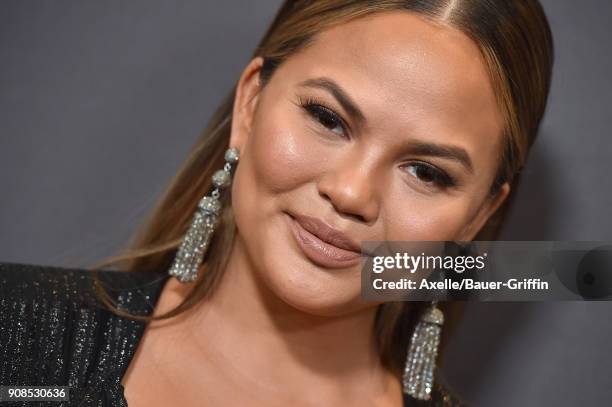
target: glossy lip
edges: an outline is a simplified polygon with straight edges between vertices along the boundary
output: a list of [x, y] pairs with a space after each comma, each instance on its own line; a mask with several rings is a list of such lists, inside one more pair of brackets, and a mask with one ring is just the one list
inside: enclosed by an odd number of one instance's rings
[[358, 264], [365, 255], [361, 253], [360, 246], [341, 232], [329, 226], [318, 219], [303, 215], [287, 213], [291, 229], [298, 245], [307, 257], [313, 262], [323, 267], [330, 268], [345, 268]]

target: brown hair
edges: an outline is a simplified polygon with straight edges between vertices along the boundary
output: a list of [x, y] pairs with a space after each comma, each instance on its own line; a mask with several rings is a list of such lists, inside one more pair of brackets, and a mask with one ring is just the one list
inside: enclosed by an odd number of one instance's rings
[[[309, 44], [319, 32], [335, 24], [381, 11], [408, 11], [457, 28], [472, 38], [479, 47], [488, 69], [500, 108], [505, 118], [504, 145], [499, 158], [499, 170], [490, 191], [493, 196], [507, 180], [514, 190], [529, 149], [534, 141], [546, 106], [552, 73], [553, 55], [552, 35], [544, 12], [537, 0], [338, 0], [292, 1], [288, 0], [283, 3], [252, 56], [261, 56], [265, 59], [260, 75], [262, 87], [271, 79], [276, 68], [291, 55]], [[113, 264], [126, 271], [168, 270], [200, 198], [211, 189], [211, 174], [223, 165], [223, 154], [228, 147], [236, 86], [234, 86], [213, 115], [208, 125], [140, 231], [133, 237], [132, 244], [123, 253], [98, 264], [93, 270]], [[236, 230], [229, 193], [222, 194], [223, 212], [200, 271], [202, 275], [182, 304], [165, 314], [154, 317], [135, 316], [118, 309], [96, 277], [96, 288], [104, 303], [118, 315], [145, 321], [172, 317], [193, 307], [211, 294], [222, 275]], [[410, 335], [425, 303], [386, 303], [379, 306], [374, 327], [381, 359], [387, 368], [399, 374], [402, 368]], [[495, 240], [501, 224], [511, 200], [507, 199], [478, 234], [475, 240]], [[450, 326], [445, 326], [444, 343], [460, 310], [461, 303], [443, 303], [447, 318], [451, 315]]]

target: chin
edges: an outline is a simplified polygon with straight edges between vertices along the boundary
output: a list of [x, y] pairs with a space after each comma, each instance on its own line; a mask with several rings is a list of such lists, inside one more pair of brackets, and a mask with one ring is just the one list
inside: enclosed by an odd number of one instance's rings
[[294, 308], [310, 314], [322, 316], [337, 316], [354, 312], [374, 305], [361, 300], [361, 266], [344, 269], [326, 269], [313, 263], [300, 253], [298, 248], [293, 245], [292, 237], [287, 229], [283, 215], [279, 215], [277, 227], [270, 229], [276, 231], [265, 238], [266, 245], [261, 250], [260, 264], [256, 272], [267, 287], [270, 293]]
[[[302, 270], [296, 269], [290, 270], [286, 268], [281, 270], [269, 268], [265, 276], [262, 276], [271, 293], [287, 304], [303, 312], [321, 316], [338, 316], [354, 312], [366, 306], [361, 299], [359, 286], [355, 287], [354, 282], [348, 281], [344, 278], [334, 278], [329, 276], [324, 276], [325, 271]], [[304, 276], [304, 271], [311, 274]]]

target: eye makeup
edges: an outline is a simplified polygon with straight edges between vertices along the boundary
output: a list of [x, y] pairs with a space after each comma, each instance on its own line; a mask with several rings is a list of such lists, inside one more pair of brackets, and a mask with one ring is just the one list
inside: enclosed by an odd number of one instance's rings
[[[330, 107], [322, 100], [309, 96], [303, 97], [298, 95], [298, 104], [318, 126], [321, 126], [324, 130], [348, 139], [350, 127], [340, 114]], [[430, 163], [424, 161], [416, 160], [402, 165], [401, 168], [410, 167], [414, 169], [406, 171], [428, 188], [443, 190], [455, 187], [457, 183], [454, 178], [445, 171]]]

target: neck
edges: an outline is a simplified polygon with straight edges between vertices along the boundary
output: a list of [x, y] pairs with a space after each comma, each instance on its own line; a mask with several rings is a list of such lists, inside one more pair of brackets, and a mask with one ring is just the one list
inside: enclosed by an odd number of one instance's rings
[[195, 336], [193, 340], [220, 371], [256, 391], [267, 391], [294, 394], [306, 394], [313, 389], [343, 389], [353, 394], [362, 390], [366, 395], [389, 393], [389, 386], [396, 384], [389, 372], [382, 367], [373, 336], [373, 327], [376, 309], [372, 307], [341, 316], [322, 316], [306, 313], [293, 307], [274, 294], [261, 279], [248, 257], [239, 237], [237, 236], [221, 281], [214, 294], [200, 309], [196, 317], [197, 330], [191, 331]]

